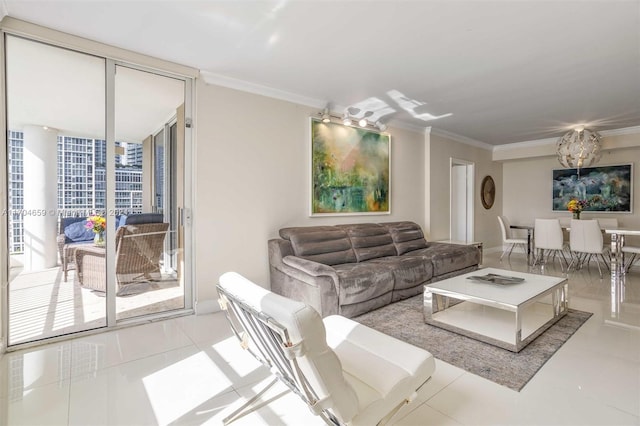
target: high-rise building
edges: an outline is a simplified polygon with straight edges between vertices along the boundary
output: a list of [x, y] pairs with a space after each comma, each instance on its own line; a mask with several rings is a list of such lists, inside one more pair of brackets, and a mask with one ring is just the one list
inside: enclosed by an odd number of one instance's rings
[[127, 143], [125, 148], [126, 158], [126, 165], [130, 167], [142, 167], [143, 155], [143, 145], [136, 143]]
[[[106, 144], [104, 140], [59, 135], [57, 151], [57, 171], [58, 213], [66, 215], [87, 215], [105, 208], [106, 202]], [[9, 233], [10, 249], [12, 253], [22, 252], [24, 246], [23, 239], [24, 231], [21, 211], [24, 207], [23, 132], [9, 131], [8, 165], [9, 169], [9, 210], [11, 217], [9, 224]], [[116, 155], [115, 190], [115, 209], [125, 214], [142, 213], [142, 159], [139, 165], [123, 165], [123, 159], [128, 157], [127, 153], [123, 155]], [[116, 146], [135, 145], [116, 142]]]
[[8, 214], [10, 218], [8, 227], [9, 247], [9, 252], [23, 252], [23, 223], [22, 216], [19, 211], [24, 205], [24, 189], [23, 182], [24, 178], [23, 161], [23, 132], [8, 131], [8, 178], [9, 182], [8, 193]]

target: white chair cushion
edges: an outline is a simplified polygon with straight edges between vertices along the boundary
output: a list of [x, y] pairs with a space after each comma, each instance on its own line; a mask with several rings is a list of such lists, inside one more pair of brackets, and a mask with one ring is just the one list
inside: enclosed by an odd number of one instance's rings
[[570, 242], [571, 251], [595, 254], [601, 254], [604, 252], [604, 248], [602, 232], [597, 220], [571, 220]]
[[561, 250], [563, 247], [563, 233], [558, 219], [542, 219], [536, 218], [535, 221], [534, 233], [535, 239], [535, 244], [536, 248], [543, 249]]
[[352, 419], [352, 424], [370, 425], [376, 423], [430, 377], [435, 369], [435, 360], [429, 352], [396, 339], [341, 316], [334, 315], [323, 319], [327, 333], [327, 342], [340, 359], [345, 376], [358, 396], [360, 413]]
[[343, 422], [349, 422], [358, 411], [358, 400], [355, 392], [342, 373], [342, 366], [339, 359], [327, 344], [324, 324], [319, 315], [313, 308], [302, 303], [278, 295], [256, 285], [239, 274], [230, 271], [221, 276], [219, 282], [221, 287], [238, 298], [258, 312], [263, 312], [288, 329], [290, 340], [294, 345], [304, 340], [304, 355], [298, 358], [299, 365], [313, 388], [318, 394], [319, 400], [328, 399], [325, 405], [331, 407], [336, 416]]

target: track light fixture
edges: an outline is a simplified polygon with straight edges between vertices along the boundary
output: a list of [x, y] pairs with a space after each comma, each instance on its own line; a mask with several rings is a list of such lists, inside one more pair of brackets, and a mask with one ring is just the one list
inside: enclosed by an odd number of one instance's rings
[[322, 122], [324, 123], [328, 123], [332, 120], [331, 119], [329, 112], [328, 106], [323, 110], [322, 117]]
[[360, 114], [360, 110], [356, 108], [346, 108], [342, 116], [331, 115], [329, 104], [327, 105], [318, 115], [323, 123], [329, 123], [332, 121], [341, 121], [343, 125], [352, 126], [356, 122], [360, 127], [365, 128], [369, 127], [374, 128], [382, 132], [387, 129], [387, 125], [379, 120], [374, 121], [373, 112], [367, 110], [364, 114]]
[[381, 131], [383, 132], [384, 131], [387, 129], [387, 125], [379, 120], [375, 122], [375, 126]]

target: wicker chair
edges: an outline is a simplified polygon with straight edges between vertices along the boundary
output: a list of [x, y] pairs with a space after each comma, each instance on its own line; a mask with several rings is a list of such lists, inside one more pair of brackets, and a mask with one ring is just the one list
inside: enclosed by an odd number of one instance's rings
[[75, 268], [74, 257], [74, 250], [80, 246], [86, 246], [92, 243], [91, 233], [84, 241], [71, 241], [65, 234], [65, 229], [69, 226], [79, 222], [86, 223], [86, 217], [61, 217], [59, 220], [57, 240], [58, 251], [63, 274], [64, 278], [64, 282], [67, 282], [68, 275], [68, 271]]
[[[169, 223], [143, 223], [139, 224], [125, 225], [116, 230], [116, 269], [117, 295], [124, 293], [123, 288], [130, 284], [156, 280], [160, 279], [160, 259], [164, 246], [164, 240], [169, 227]], [[76, 276], [81, 286], [100, 291], [106, 291], [105, 248], [88, 246], [86, 247], [77, 247], [75, 251], [75, 260], [77, 272]]]

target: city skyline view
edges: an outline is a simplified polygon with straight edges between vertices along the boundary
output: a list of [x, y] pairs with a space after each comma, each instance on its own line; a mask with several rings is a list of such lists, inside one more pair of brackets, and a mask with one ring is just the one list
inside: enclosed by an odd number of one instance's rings
[[[106, 141], [99, 139], [85, 138], [63, 135], [59, 135], [57, 139], [57, 210], [53, 212], [34, 212], [34, 214], [55, 214], [59, 217], [66, 216], [87, 216], [104, 210], [106, 206]], [[19, 131], [8, 131], [9, 144], [8, 155], [8, 211], [4, 213], [10, 215], [9, 232], [9, 253], [22, 253], [24, 249], [24, 169], [23, 160], [24, 154], [23, 133]], [[115, 197], [115, 211], [124, 214], [142, 213], [142, 144], [116, 142], [116, 147], [121, 147], [124, 153], [115, 155], [115, 176], [116, 180]], [[158, 189], [162, 188], [162, 170], [157, 170], [160, 182]]]

